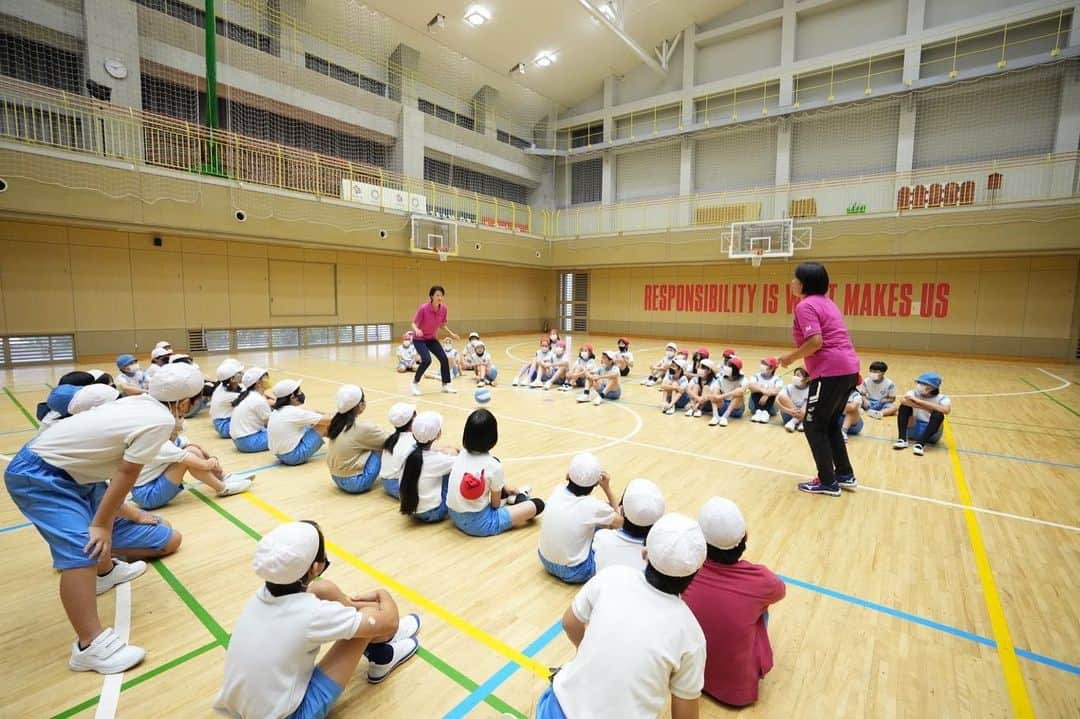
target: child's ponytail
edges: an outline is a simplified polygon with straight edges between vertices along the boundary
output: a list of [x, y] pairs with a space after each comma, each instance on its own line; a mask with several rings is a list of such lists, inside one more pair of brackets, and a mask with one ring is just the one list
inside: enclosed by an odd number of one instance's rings
[[431, 447], [431, 442], [423, 444], [418, 444], [406, 458], [399, 487], [400, 499], [400, 513], [408, 515], [412, 515], [416, 511], [419, 501], [418, 486], [423, 464], [423, 451]]

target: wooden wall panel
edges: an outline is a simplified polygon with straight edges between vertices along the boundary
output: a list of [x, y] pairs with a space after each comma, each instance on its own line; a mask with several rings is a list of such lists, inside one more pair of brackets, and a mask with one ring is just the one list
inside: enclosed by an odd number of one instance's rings
[[184, 327], [186, 323], [181, 256], [179, 252], [167, 252], [156, 247], [154, 250], [130, 250], [131, 264], [135, 327], [156, 328], [162, 327], [173, 328]]
[[130, 252], [125, 243], [123, 247], [93, 247], [74, 244], [69, 248], [71, 264], [73, 297], [76, 327], [81, 331], [128, 329], [134, 327], [134, 297], [132, 285]]

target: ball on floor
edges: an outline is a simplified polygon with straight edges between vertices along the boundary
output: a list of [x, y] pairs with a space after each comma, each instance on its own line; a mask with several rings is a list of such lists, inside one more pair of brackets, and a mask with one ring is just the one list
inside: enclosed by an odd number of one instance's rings
[[473, 397], [478, 404], [486, 404], [491, 400], [492, 396], [490, 389], [484, 387], [476, 390]]

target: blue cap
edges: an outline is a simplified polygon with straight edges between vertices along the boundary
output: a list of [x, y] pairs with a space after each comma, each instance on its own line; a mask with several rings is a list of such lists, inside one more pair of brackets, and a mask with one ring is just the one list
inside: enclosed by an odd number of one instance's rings
[[117, 367], [122, 370], [129, 365], [133, 363], [137, 362], [137, 358], [130, 354], [123, 354], [118, 357], [116, 361]]
[[72, 399], [81, 388], [73, 385], [59, 385], [52, 390], [48, 396], [46, 403], [50, 410], [56, 412], [65, 417], [69, 416], [68, 407]]
[[938, 373], [932, 372], [926, 372], [916, 378], [917, 383], [929, 386], [936, 390], [940, 389], [942, 382], [942, 378]]

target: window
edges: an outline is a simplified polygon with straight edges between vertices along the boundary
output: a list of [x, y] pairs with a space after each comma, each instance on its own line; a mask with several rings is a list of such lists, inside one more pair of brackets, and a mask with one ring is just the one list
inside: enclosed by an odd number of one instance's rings
[[386, 96], [386, 84], [334, 63], [310, 53], [305, 53], [305, 65], [308, 69], [330, 77], [334, 79], [380, 96]]
[[224, 329], [210, 330], [198, 329], [196, 330], [188, 330], [188, 349], [193, 352], [219, 352], [228, 351], [231, 346], [231, 330]]
[[602, 184], [603, 162], [602, 158], [595, 158], [571, 164], [571, 192], [570, 205], [600, 202], [602, 198]]
[[329, 345], [335, 343], [335, 332], [334, 328], [328, 327], [307, 327], [303, 329], [303, 344], [306, 346], [312, 346]]
[[571, 129], [569, 132], [570, 136], [570, 148], [586, 147], [603, 143], [603, 121], [597, 121], [590, 124]]
[[528, 191], [524, 186], [496, 177], [428, 157], [424, 159], [424, 180], [454, 187], [522, 204], [527, 202]]
[[254, 349], [264, 349], [270, 347], [270, 329], [237, 329], [235, 332], [237, 350]]
[[519, 149], [528, 149], [532, 147], [532, 143], [529, 141], [513, 135], [503, 130], [497, 130], [497, 137], [498, 141], [508, 144]]
[[2, 349], [7, 351], [0, 353], [9, 364], [24, 364], [75, 361], [74, 335], [44, 335], [42, 336], [20, 336], [8, 337], [3, 343]]
[[[231, 40], [268, 54], [276, 56], [280, 54], [277, 42], [271, 37], [219, 17], [215, 21], [216, 33]], [[165, 14], [194, 26], [204, 28], [206, 14], [204, 10], [193, 7], [179, 0], [133, 0], [139, 5]]]
[[464, 128], [471, 131], [475, 131], [475, 119], [469, 116], [457, 113], [452, 110], [436, 104], [422, 98], [418, 98], [418, 109], [425, 113], [433, 116], [439, 119]]
[[563, 332], [588, 332], [588, 294], [589, 274], [585, 272], [565, 272], [559, 274], [558, 300], [559, 318], [559, 329]]
[[338, 338], [337, 340], [338, 344], [351, 344], [354, 340], [353, 326], [348, 325], [338, 327]]
[[27, 82], [50, 87], [77, 94], [82, 92], [82, 82], [83, 70], [81, 54], [62, 49], [12, 34], [0, 33], [0, 74]]
[[369, 343], [386, 342], [390, 342], [392, 328], [390, 324], [373, 324], [371, 325], [358, 325], [354, 326], [355, 340], [358, 343], [365, 342]]
[[271, 331], [271, 343], [274, 348], [291, 347], [299, 347], [299, 328], [273, 328]]

